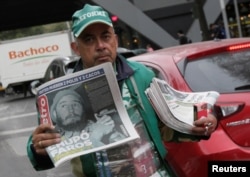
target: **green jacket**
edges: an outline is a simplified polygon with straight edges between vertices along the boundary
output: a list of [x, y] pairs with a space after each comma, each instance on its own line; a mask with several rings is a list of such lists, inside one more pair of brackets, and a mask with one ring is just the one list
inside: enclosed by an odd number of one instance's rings
[[[188, 136], [176, 132], [168, 128], [161, 123], [158, 118], [153, 108], [147, 98], [144, 91], [148, 88], [152, 80], [155, 75], [152, 70], [149, 69], [145, 66], [137, 62], [127, 60], [120, 56], [116, 60], [117, 79], [120, 86], [124, 81], [127, 85], [131, 95], [138, 104], [139, 106], [139, 111], [143, 119], [151, 139], [154, 143], [156, 149], [163, 161], [167, 153], [167, 151], [163, 144], [163, 140], [174, 141], [178, 141], [178, 138], [185, 138]], [[33, 166], [37, 170], [43, 170], [48, 169], [53, 167], [53, 165], [48, 157], [40, 156], [35, 153], [31, 141], [32, 137], [31, 136], [27, 144], [27, 150], [28, 156]], [[94, 158], [93, 154], [88, 154], [72, 160], [72, 164], [78, 164], [78, 167], [73, 165], [73, 171], [79, 171], [79, 169], [84, 171], [85, 175], [89, 177], [95, 176]], [[83, 70], [82, 65], [80, 62], [76, 67], [76, 71]], [[85, 164], [80, 167], [79, 168], [79, 164]], [[81, 163], [78, 163], [80, 159]], [[88, 163], [82, 163], [86, 161]], [[193, 139], [196, 140], [196, 138]]]

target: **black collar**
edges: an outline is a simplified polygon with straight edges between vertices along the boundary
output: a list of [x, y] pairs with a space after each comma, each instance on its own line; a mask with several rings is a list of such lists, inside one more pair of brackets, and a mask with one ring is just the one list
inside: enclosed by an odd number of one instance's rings
[[117, 80], [120, 81], [125, 79], [134, 74], [134, 73], [133, 69], [129, 66], [125, 58], [122, 56], [118, 54], [117, 58], [116, 59], [116, 63], [115, 61], [116, 65], [117, 75]]

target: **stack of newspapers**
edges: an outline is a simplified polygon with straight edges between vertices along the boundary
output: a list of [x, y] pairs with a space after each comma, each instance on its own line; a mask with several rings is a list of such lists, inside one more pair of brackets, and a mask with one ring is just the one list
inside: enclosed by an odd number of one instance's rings
[[171, 128], [183, 133], [190, 134], [194, 134], [191, 130], [193, 127], [193, 123], [195, 120], [207, 115], [211, 110], [217, 99], [220, 93], [214, 91], [200, 92], [187, 92], [179, 91], [173, 88], [165, 81], [157, 78], [153, 78], [152, 82], [149, 88], [145, 92], [148, 98], [155, 110], [162, 122]]

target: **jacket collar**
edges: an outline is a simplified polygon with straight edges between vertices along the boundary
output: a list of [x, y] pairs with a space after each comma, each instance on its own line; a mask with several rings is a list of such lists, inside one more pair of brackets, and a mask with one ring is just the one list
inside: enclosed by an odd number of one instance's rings
[[122, 56], [118, 54], [118, 56], [117, 56], [115, 64], [116, 64], [116, 68], [117, 76], [116, 76], [118, 81], [124, 80], [125, 79], [129, 77], [134, 74], [134, 70], [129, 66], [125, 58]]

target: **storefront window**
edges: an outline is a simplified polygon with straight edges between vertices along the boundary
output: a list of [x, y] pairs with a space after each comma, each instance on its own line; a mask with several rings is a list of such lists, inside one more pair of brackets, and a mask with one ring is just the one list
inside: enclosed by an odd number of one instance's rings
[[[250, 2], [248, 1], [240, 1], [242, 2], [238, 2], [238, 8], [240, 19], [242, 37], [246, 37], [250, 36]], [[240, 37], [238, 29], [238, 26], [236, 18], [237, 18], [236, 15], [234, 4], [231, 0], [227, 5], [226, 10], [226, 11], [228, 19], [230, 35], [231, 38], [238, 37]]]

